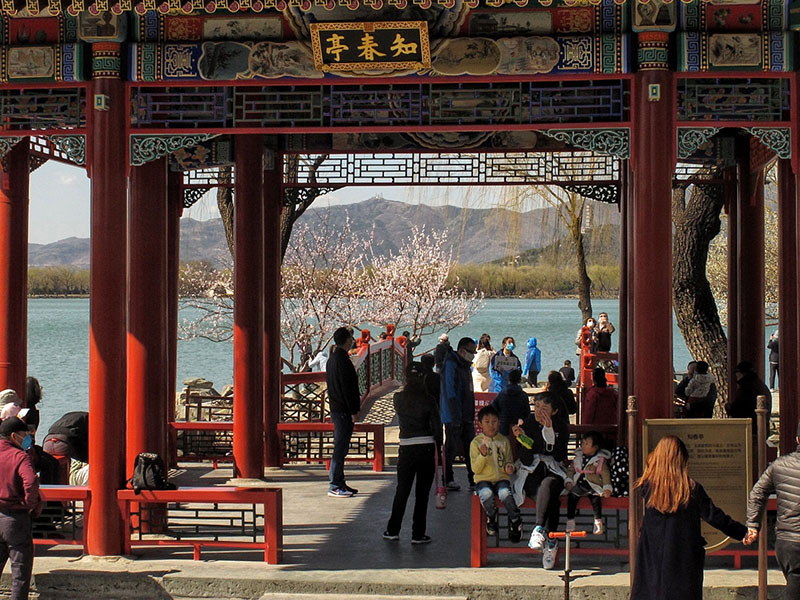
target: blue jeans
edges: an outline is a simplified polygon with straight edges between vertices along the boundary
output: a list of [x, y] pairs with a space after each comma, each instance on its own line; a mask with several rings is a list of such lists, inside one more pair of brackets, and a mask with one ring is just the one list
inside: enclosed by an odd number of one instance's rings
[[348, 452], [354, 425], [351, 414], [338, 412], [336, 413], [331, 413], [331, 420], [334, 425], [334, 445], [333, 452], [330, 464], [330, 471], [329, 475], [330, 489], [344, 488], [346, 484], [344, 472], [344, 462]]
[[520, 517], [520, 511], [515, 502], [509, 480], [502, 480], [494, 483], [487, 481], [476, 482], [475, 491], [481, 502], [488, 517], [492, 518], [496, 515], [495, 497], [499, 498], [506, 508], [510, 521], [517, 521]]

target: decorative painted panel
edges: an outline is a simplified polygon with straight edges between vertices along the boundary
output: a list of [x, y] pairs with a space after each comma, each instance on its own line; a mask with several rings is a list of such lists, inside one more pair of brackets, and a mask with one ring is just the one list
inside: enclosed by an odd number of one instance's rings
[[97, 42], [123, 42], [126, 40], [128, 31], [128, 19], [127, 15], [116, 15], [108, 11], [97, 14], [93, 14], [87, 11], [79, 15], [78, 26], [78, 34], [81, 41], [92, 43]]
[[676, 27], [676, 4], [681, 3], [676, 1], [654, 0], [631, 0], [630, 4], [632, 13], [632, 29], [636, 32], [649, 32], [653, 31], [670, 32], [674, 31]]
[[678, 70], [687, 72], [714, 71], [757, 70], [785, 72], [793, 70], [794, 38], [791, 32], [725, 33], [683, 32], [678, 34]]
[[[432, 68], [428, 70], [387, 70], [384, 75], [519, 75], [550, 73], [558, 74], [625, 73], [631, 70], [629, 55], [629, 36], [599, 36], [525, 37], [494, 39], [484, 38], [457, 38], [437, 42], [432, 53]], [[281, 43], [224, 41], [180, 44], [135, 43], [129, 46], [129, 80], [135, 81], [213, 80], [218, 81], [290, 77], [314, 78], [362, 75], [363, 71], [338, 71], [324, 75], [315, 68], [313, 56], [307, 46], [295, 41]]]
[[7, 16], [0, 17], [0, 37], [3, 45], [52, 44], [74, 43], [78, 41], [78, 32], [77, 17], [66, 14], [57, 16], [25, 17], [21, 16], [12, 18]]
[[20, 46], [0, 47], [0, 82], [7, 83], [17, 83], [59, 81], [75, 82], [84, 80], [83, 66], [84, 62], [84, 46], [79, 43], [48, 46]]
[[133, 14], [133, 40], [143, 42], [198, 42], [204, 40], [210, 41], [243, 40], [282, 41], [284, 37], [284, 21], [279, 14], [214, 16], [201, 14], [191, 16], [173, 15], [160, 15], [151, 11], [143, 15]]
[[628, 31], [629, 14], [626, 5], [617, 3], [613, 0], [602, 0], [602, 3], [567, 6], [560, 2], [555, 2], [553, 6], [530, 7], [524, 10], [519, 10], [516, 3], [509, 5], [502, 10], [495, 8], [480, 8], [470, 10], [464, 25], [461, 30], [461, 34], [479, 37], [504, 37], [561, 34], [571, 34], [620, 33]]
[[783, 0], [773, 0], [711, 2], [704, 0], [676, 1], [680, 29], [687, 31], [700, 31], [705, 32], [718, 31], [731, 32], [780, 31], [788, 28], [790, 2]]
[[5, 131], [23, 131], [53, 129], [61, 129], [68, 130], [86, 127], [86, 94], [84, 88], [58, 88], [56, 89], [40, 89], [26, 90], [10, 89], [0, 90], [0, 121]]

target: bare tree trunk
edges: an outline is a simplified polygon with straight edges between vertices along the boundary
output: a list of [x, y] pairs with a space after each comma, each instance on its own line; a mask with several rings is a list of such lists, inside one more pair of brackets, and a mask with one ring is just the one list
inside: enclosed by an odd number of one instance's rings
[[[232, 188], [225, 185], [221, 185], [217, 190], [217, 204], [222, 219], [229, 251], [232, 259], [234, 256], [234, 215], [233, 192]], [[231, 181], [231, 166], [220, 168], [219, 179], [220, 184], [229, 184]]]
[[571, 227], [571, 231], [577, 264], [578, 276], [579, 307], [582, 313], [582, 322], [585, 323], [588, 318], [592, 316], [591, 288], [592, 282], [588, 274], [584, 244], [584, 238], [579, 223], [577, 227]]
[[707, 361], [715, 377], [718, 392], [715, 416], [724, 414], [723, 407], [728, 397], [727, 339], [721, 324], [716, 303], [706, 276], [706, 266], [710, 242], [721, 230], [720, 212], [723, 206], [724, 195], [720, 186], [695, 186], [691, 187], [688, 201], [685, 187], [674, 189], [672, 201], [674, 229], [673, 248], [673, 303], [678, 325], [693, 359]]
[[[281, 228], [281, 260], [284, 256], [290, 240], [293, 226], [296, 221], [310, 206], [316, 198], [338, 188], [339, 187], [316, 187], [316, 171], [329, 155], [319, 155], [314, 161], [310, 168], [310, 179], [312, 186], [304, 188], [290, 187], [285, 190], [285, 198], [280, 198], [283, 203], [281, 210], [280, 224]], [[227, 243], [232, 258], [234, 254], [234, 205], [232, 189], [228, 187], [219, 187], [217, 193], [217, 202], [225, 230]], [[289, 180], [293, 169], [296, 174], [298, 162], [303, 157], [296, 155], [287, 155], [285, 158], [290, 172]], [[220, 183], [229, 183], [231, 179], [230, 166], [220, 169]]]

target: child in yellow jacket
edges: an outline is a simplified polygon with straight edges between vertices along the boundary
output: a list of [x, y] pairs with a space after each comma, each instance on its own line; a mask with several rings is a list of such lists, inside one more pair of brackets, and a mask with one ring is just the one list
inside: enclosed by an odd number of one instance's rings
[[522, 523], [519, 509], [514, 499], [509, 477], [515, 472], [510, 443], [507, 437], [498, 433], [499, 417], [497, 410], [491, 404], [479, 410], [478, 417], [483, 433], [476, 436], [470, 444], [470, 458], [476, 484], [475, 489], [487, 515], [487, 535], [497, 535], [497, 510], [495, 504], [496, 496], [505, 505], [509, 518], [509, 539], [515, 543], [520, 541], [522, 533]]

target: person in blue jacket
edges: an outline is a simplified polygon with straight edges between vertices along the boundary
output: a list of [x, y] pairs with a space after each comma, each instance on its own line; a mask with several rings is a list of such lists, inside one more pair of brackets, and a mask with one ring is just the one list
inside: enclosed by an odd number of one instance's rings
[[465, 337], [459, 340], [456, 351], [450, 348], [445, 355], [440, 376], [440, 402], [441, 420], [445, 429], [445, 478], [447, 489], [453, 491], [459, 490], [460, 486], [454, 479], [453, 464], [455, 457], [459, 454], [465, 458], [469, 487], [474, 488], [474, 478], [469, 456], [470, 443], [474, 437], [475, 400], [473, 390], [471, 371], [471, 364], [475, 356], [476, 344], [471, 338]]
[[527, 377], [528, 384], [532, 387], [538, 387], [538, 375], [541, 370], [541, 352], [537, 345], [537, 340], [534, 336], [528, 339], [527, 347], [528, 346], [525, 365], [522, 372], [523, 377]]
[[502, 348], [491, 358], [489, 368], [490, 373], [493, 383], [491, 391], [498, 393], [507, 388], [509, 373], [514, 370], [522, 370], [522, 365], [518, 358], [513, 352], [515, 346], [514, 337], [508, 336], [502, 339]]

